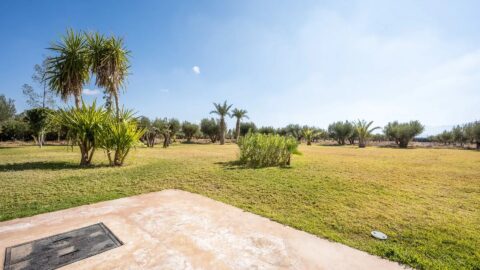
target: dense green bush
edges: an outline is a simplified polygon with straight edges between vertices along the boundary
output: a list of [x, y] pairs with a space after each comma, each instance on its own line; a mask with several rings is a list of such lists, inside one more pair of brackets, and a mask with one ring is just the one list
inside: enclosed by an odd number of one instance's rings
[[27, 122], [20, 120], [14, 119], [10, 119], [0, 123], [0, 139], [3, 140], [25, 140], [29, 138], [32, 133]]
[[240, 150], [240, 162], [248, 166], [253, 167], [282, 166], [290, 165], [291, 155], [299, 153], [297, 149], [298, 145], [298, 141], [292, 137], [286, 137], [270, 134], [268, 135], [256, 133], [247, 133], [243, 138], [242, 136], [238, 142]]

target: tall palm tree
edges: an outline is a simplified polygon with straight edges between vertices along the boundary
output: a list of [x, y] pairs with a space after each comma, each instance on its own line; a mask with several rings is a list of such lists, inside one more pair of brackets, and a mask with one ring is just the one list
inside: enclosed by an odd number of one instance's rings
[[76, 33], [71, 29], [67, 31], [66, 35], [62, 37], [60, 42], [54, 44], [48, 49], [54, 52], [56, 55], [51, 57], [47, 57], [46, 61], [45, 80], [51, 89], [57, 93], [64, 101], [67, 101], [70, 95], [73, 95], [77, 110], [81, 105], [81, 96], [84, 83], [88, 82], [89, 78], [89, 66], [87, 46], [85, 36], [81, 33]]
[[235, 139], [237, 140], [239, 139], [240, 133], [240, 123], [243, 118], [249, 119], [249, 117], [247, 115], [248, 112], [245, 110], [236, 108], [232, 110], [231, 116], [232, 118], [235, 117], [236, 119], [236, 127], [235, 132], [236, 130]]
[[220, 143], [222, 146], [225, 142], [225, 133], [226, 129], [225, 116], [230, 116], [229, 112], [230, 108], [234, 105], [228, 105], [226, 100], [225, 100], [223, 104], [219, 103], [213, 103], [215, 110], [211, 111], [210, 114], [216, 114], [221, 117], [220, 118], [219, 132], [220, 138]]
[[366, 145], [367, 140], [371, 135], [371, 133], [375, 130], [380, 128], [381, 127], [376, 127], [370, 128], [370, 127], [373, 123], [373, 121], [368, 122], [368, 123], [364, 120], [359, 120], [355, 123], [355, 127], [358, 134], [359, 142], [359, 147], [363, 149]]
[[116, 37], [105, 37], [97, 32], [92, 34], [87, 34], [87, 38], [89, 50], [89, 59], [92, 73], [96, 75], [96, 85], [105, 89], [110, 98], [113, 97], [115, 102], [115, 107], [117, 118], [119, 115], [119, 93], [120, 89], [124, 84], [128, 74], [129, 64], [129, 56], [130, 52], [124, 46], [123, 39]]

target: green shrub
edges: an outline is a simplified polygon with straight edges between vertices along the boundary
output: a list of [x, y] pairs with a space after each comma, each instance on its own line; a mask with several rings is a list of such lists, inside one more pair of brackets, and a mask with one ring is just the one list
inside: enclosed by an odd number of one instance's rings
[[241, 137], [238, 143], [240, 150], [240, 162], [248, 166], [253, 167], [282, 166], [290, 165], [291, 154], [299, 154], [297, 149], [298, 145], [298, 141], [292, 137], [284, 137], [279, 135], [252, 133], [248, 133], [243, 137]]
[[138, 128], [134, 117], [132, 111], [126, 110], [119, 110], [119, 119], [112, 114], [108, 114], [103, 125], [100, 133], [98, 137], [98, 142], [100, 147], [105, 150], [110, 164], [112, 166], [122, 166], [126, 157], [128, 154], [131, 148], [140, 143], [140, 139], [145, 132], [145, 128]]
[[100, 106], [96, 106], [96, 101], [90, 107], [83, 102], [80, 108], [59, 109], [53, 116], [53, 121], [60, 125], [67, 127], [67, 137], [72, 145], [78, 145], [81, 153], [81, 158], [80, 165], [85, 166], [90, 165], [96, 148], [99, 146], [98, 141], [104, 124], [109, 113]]

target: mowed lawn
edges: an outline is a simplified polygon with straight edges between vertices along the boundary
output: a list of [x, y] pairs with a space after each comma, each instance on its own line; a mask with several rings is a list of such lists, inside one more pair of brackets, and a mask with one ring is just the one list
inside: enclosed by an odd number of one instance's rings
[[[138, 148], [133, 151], [124, 168], [107, 168], [103, 152], [98, 151], [94, 159], [95, 167], [80, 169], [77, 165], [79, 157], [77, 150], [61, 146], [51, 146], [40, 149], [33, 146], [0, 148], [0, 221], [111, 199], [173, 188], [199, 193], [307, 232], [421, 269], [480, 269], [480, 151], [433, 149], [398, 149], [371, 147], [364, 149], [330, 146], [300, 146], [303, 155], [293, 157], [292, 168], [247, 169], [234, 165], [239, 151], [236, 145], [221, 145], [177, 144], [165, 150], [158, 146], [152, 149]], [[375, 229], [385, 232], [390, 238], [386, 241], [374, 240], [369, 233]]]

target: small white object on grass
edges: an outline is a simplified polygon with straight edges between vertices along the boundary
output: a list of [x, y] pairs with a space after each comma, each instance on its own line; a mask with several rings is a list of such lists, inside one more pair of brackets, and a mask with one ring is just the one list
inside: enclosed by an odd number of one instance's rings
[[385, 240], [387, 239], [387, 235], [379, 231], [372, 231], [371, 234], [374, 238], [381, 240]]

